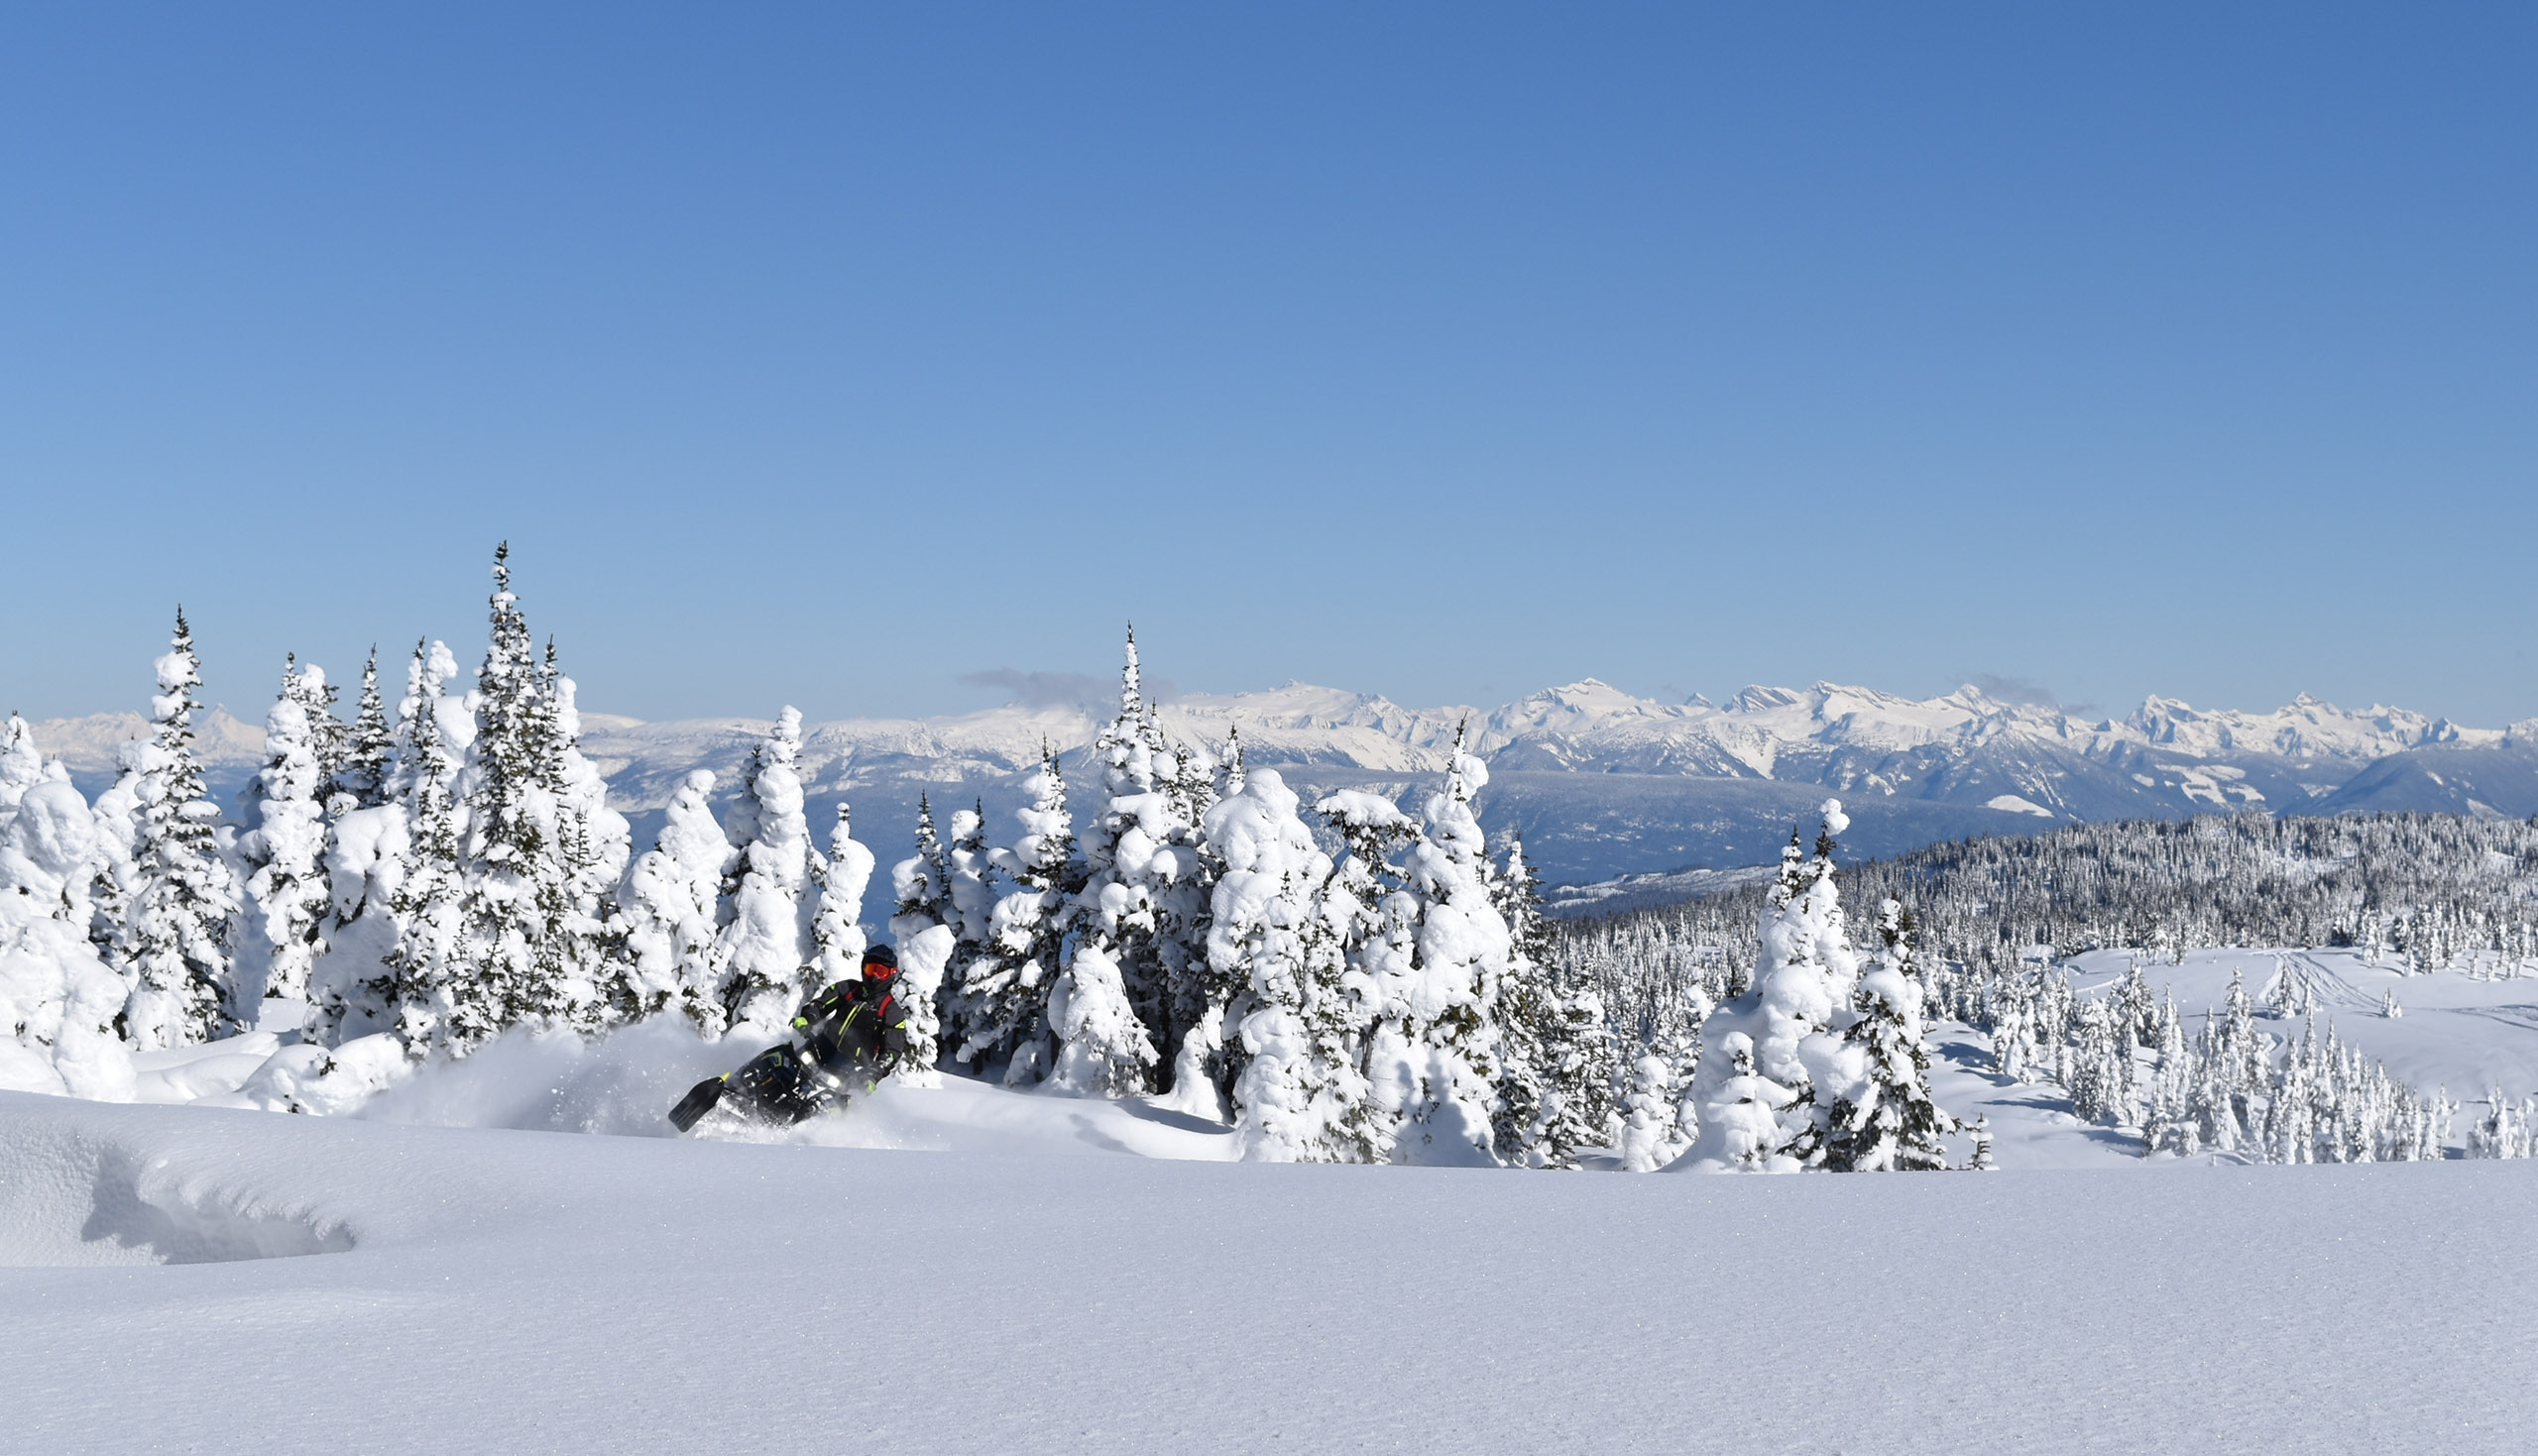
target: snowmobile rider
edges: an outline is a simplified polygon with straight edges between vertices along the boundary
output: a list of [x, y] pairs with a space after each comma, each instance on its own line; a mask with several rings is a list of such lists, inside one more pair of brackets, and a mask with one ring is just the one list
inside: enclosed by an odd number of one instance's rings
[[840, 980], [806, 1003], [790, 1025], [815, 1065], [859, 1091], [868, 1091], [897, 1065], [906, 1053], [906, 1013], [896, 994], [897, 958], [892, 947], [876, 945], [864, 952], [860, 980]]

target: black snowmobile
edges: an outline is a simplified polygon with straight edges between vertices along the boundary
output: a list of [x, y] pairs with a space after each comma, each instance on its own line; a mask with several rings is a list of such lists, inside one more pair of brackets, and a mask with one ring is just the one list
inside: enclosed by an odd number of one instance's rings
[[894, 1066], [905, 1048], [905, 1015], [895, 996], [896, 956], [890, 947], [876, 945], [865, 953], [862, 980], [837, 982], [807, 1004], [791, 1023], [794, 1037], [761, 1053], [732, 1072], [698, 1083], [668, 1112], [668, 1121], [683, 1134], [719, 1107], [763, 1125], [789, 1127], [873, 1086]]
[[748, 1120], [779, 1126], [801, 1123], [845, 1097], [846, 1081], [815, 1063], [806, 1049], [789, 1041], [767, 1049], [734, 1071], [698, 1083], [668, 1112], [668, 1119], [679, 1132], [686, 1133], [717, 1107], [724, 1107]]

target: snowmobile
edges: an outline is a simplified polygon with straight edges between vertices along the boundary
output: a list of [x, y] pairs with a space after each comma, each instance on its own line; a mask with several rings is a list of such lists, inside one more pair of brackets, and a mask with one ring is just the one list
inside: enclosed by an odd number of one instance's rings
[[851, 1090], [868, 1090], [895, 1065], [905, 1049], [905, 1015], [892, 989], [897, 971], [895, 952], [888, 946], [874, 946], [865, 952], [861, 980], [840, 981], [810, 1000], [791, 1023], [795, 1037], [766, 1050], [736, 1070], [697, 1084], [667, 1114], [678, 1132], [688, 1133], [706, 1116], [725, 1105], [745, 1120], [777, 1127], [797, 1124], [848, 1098]]
[[735, 1070], [697, 1083], [668, 1113], [668, 1121], [684, 1135], [720, 1106], [746, 1120], [772, 1126], [799, 1124], [845, 1098], [848, 1083], [819, 1064], [809, 1051], [789, 1041], [767, 1049]]

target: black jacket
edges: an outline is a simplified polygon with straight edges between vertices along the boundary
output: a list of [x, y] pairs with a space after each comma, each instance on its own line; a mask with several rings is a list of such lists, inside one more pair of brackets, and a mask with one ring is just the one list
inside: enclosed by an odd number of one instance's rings
[[804, 1006], [791, 1025], [816, 1064], [840, 1079], [860, 1078], [866, 1089], [894, 1068], [906, 1051], [906, 1015], [895, 994], [895, 985], [876, 986], [861, 979], [836, 982]]

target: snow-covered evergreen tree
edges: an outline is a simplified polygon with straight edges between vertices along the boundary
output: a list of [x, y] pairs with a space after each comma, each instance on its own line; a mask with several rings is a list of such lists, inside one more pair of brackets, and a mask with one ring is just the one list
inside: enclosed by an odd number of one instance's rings
[[1669, 1164], [1683, 1150], [1677, 1127], [1677, 1110], [1667, 1062], [1652, 1052], [1643, 1054], [1633, 1064], [1631, 1083], [1623, 1102], [1623, 1126], [1618, 1149], [1623, 1172], [1650, 1173]]
[[826, 862], [811, 842], [797, 761], [800, 742], [800, 713], [788, 705], [753, 753], [742, 795], [731, 810], [731, 840], [742, 847], [727, 886], [734, 912], [726, 933], [729, 952], [723, 998], [733, 1024], [771, 1033], [781, 1029], [808, 993], [814, 949], [812, 923], [817, 910], [815, 888]]
[[241, 990], [248, 998], [307, 999], [312, 968], [323, 952], [332, 896], [325, 861], [330, 840], [324, 803], [330, 780], [320, 750], [326, 731], [310, 719], [312, 703], [322, 711], [323, 695], [307, 680], [318, 672], [312, 665], [286, 670], [283, 692], [266, 721], [266, 760], [250, 793], [256, 804], [255, 827], [239, 838], [239, 855], [249, 871], [247, 889], [253, 905], [254, 955], [242, 953], [241, 961], [262, 967], [254, 987], [242, 973]]
[[1314, 807], [1344, 847], [1325, 884], [1316, 916], [1337, 940], [1343, 985], [1354, 1007], [1356, 1067], [1366, 1085], [1363, 1099], [1338, 1109], [1339, 1129], [1354, 1162], [1392, 1162], [1411, 1088], [1400, 1071], [1409, 1061], [1409, 1044], [1399, 1031], [1416, 977], [1419, 897], [1407, 887], [1398, 858], [1418, 837], [1419, 827], [1391, 800], [1360, 790], [1339, 790], [1321, 799]]
[[0, 826], [15, 812], [26, 791], [44, 781], [44, 758], [36, 746], [31, 726], [14, 711], [0, 727]]
[[869, 938], [860, 918], [875, 861], [870, 849], [852, 837], [849, 804], [838, 803], [813, 920], [814, 972], [809, 979], [821, 987], [861, 975], [862, 956]]
[[1092, 756], [1098, 772], [1096, 807], [1087, 819], [1082, 840], [1084, 881], [1074, 915], [1080, 947], [1102, 962], [1086, 979], [1094, 985], [1117, 976], [1151, 1047], [1167, 1059], [1176, 1055], [1193, 1024], [1209, 1023], [1190, 1069], [1193, 1077], [1212, 1078], [1211, 1054], [1221, 1043], [1222, 1002], [1204, 960], [1206, 896], [1197, 827], [1201, 773], [1190, 757], [1165, 740], [1143, 696], [1139, 657], [1132, 627], [1127, 635], [1119, 709], [1093, 743]]
[[[322, 977], [311, 1009], [312, 1039], [327, 1045], [376, 1020], [385, 1020], [415, 1060], [449, 1046], [463, 969], [456, 959], [462, 928], [465, 881], [461, 860], [460, 777], [479, 725], [466, 700], [449, 697], [445, 688], [458, 672], [454, 656], [443, 642], [419, 643], [409, 666], [407, 696], [401, 702], [399, 749], [392, 788], [400, 801], [390, 809], [402, 822], [402, 845], [394, 860], [374, 860], [371, 875], [388, 897], [383, 916], [376, 891], [365, 896], [362, 914], [387, 941], [375, 978], [355, 959]], [[336, 951], [376, 939], [337, 934]], [[347, 907], [339, 872], [337, 906], [340, 925]]]
[[567, 1025], [586, 1017], [600, 998], [595, 960], [578, 953], [588, 930], [575, 924], [577, 857], [561, 803], [557, 744], [563, 735], [555, 699], [511, 583], [507, 544], [496, 553], [491, 611], [492, 636], [473, 696], [476, 730], [458, 785], [461, 928], [448, 986], [452, 994], [444, 1046], [458, 1056], [518, 1024]]
[[0, 730], [0, 1073], [13, 1088], [123, 1102], [134, 1095], [135, 1075], [130, 1050], [115, 1030], [128, 994], [123, 979], [103, 962], [88, 936], [90, 883], [97, 866], [97, 818], [59, 765], [36, 756], [25, 723], [14, 717]]
[[1956, 1124], [1933, 1100], [1928, 1085], [1929, 1057], [1923, 1038], [1921, 985], [1914, 969], [1911, 918], [1900, 902], [1890, 898], [1880, 908], [1877, 951], [1858, 981], [1854, 1005], [1858, 1016], [1843, 1034], [1844, 1054], [1836, 1063], [1839, 1084], [1828, 1121], [1824, 1166], [1835, 1172], [1937, 1171], [1947, 1166], [1943, 1138]]
[[349, 798], [349, 805], [330, 809], [331, 816], [340, 819], [345, 812], [374, 808], [388, 801], [394, 742], [378, 681], [378, 652], [374, 645], [365, 664], [355, 718], [344, 733], [342, 761], [334, 780], [337, 791]]
[[556, 845], [561, 859], [568, 910], [561, 932], [574, 985], [572, 1026], [587, 1034], [613, 1013], [615, 999], [602, 983], [616, 950], [608, 929], [613, 910], [612, 899], [631, 857], [631, 825], [609, 805], [606, 778], [579, 750], [581, 728], [576, 682], [559, 670], [554, 640], [548, 638], [540, 681], [550, 710], [543, 744], [546, 780], [553, 785]]
[[334, 716], [337, 689], [318, 665], [297, 663], [294, 654], [287, 654], [282, 696], [299, 705], [307, 724], [306, 736], [323, 783], [332, 784], [345, 767], [349, 739], [347, 727]]
[[1362, 1161], [1369, 1091], [1360, 1063], [1365, 1017], [1348, 981], [1343, 935], [1325, 912], [1334, 866], [1298, 815], [1299, 798], [1273, 769], [1241, 773], [1205, 814], [1204, 832], [1224, 865], [1213, 890], [1208, 953], [1215, 973], [1242, 988], [1234, 1002], [1245, 1057], [1232, 1096], [1237, 1142], [1245, 1159], [1276, 1162]]
[[1047, 1079], [1050, 1087], [1082, 1095], [1119, 1097], [1144, 1092], [1156, 1055], [1144, 1027], [1134, 1015], [1115, 961], [1099, 939], [1088, 939], [1075, 944], [1066, 968], [1050, 989], [1045, 1014], [1056, 1052]]
[[952, 938], [940, 1002], [946, 1009], [944, 1040], [955, 1061], [981, 1071], [1004, 1041], [1001, 995], [1013, 978], [1002, 973], [1002, 959], [994, 945], [994, 911], [1001, 894], [993, 874], [993, 855], [985, 842], [982, 804], [955, 811], [948, 825], [949, 838], [943, 845], [941, 911]]
[[140, 774], [132, 850], [133, 881], [115, 947], [137, 979], [124, 1013], [133, 1043], [144, 1051], [201, 1042], [249, 1029], [254, 1008], [235, 1006], [233, 928], [241, 905], [237, 877], [221, 841], [218, 808], [206, 797], [191, 727], [200, 675], [189, 629], [180, 609], [170, 652], [156, 662], [159, 693], [152, 701], [153, 734], [136, 760]]
[[654, 847], [637, 858], [630, 870], [619, 910], [623, 965], [619, 983], [627, 1003], [621, 1013], [630, 1021], [675, 1009], [708, 1038], [721, 1036], [728, 1022], [721, 997], [727, 952], [722, 938], [722, 885], [737, 855], [716, 819], [711, 802], [714, 773], [701, 769], [685, 774], [673, 794]]
[[[1425, 798], [1419, 836], [1410, 843], [1405, 868], [1406, 889], [1418, 899], [1415, 969], [1404, 1014], [1393, 1021], [1410, 1053], [1392, 1078], [1405, 1089], [1404, 1124], [1393, 1151], [1397, 1162], [1492, 1163], [1499, 1036], [1495, 1014], [1508, 964], [1510, 935], [1491, 894], [1491, 868], [1472, 801], [1487, 782], [1487, 767], [1466, 749], [1466, 728], [1457, 729], [1444, 785]], [[1378, 1098], [1387, 1079], [1377, 1076]]]
[[944, 1009], [955, 935], [947, 921], [951, 917], [944, 859], [928, 798], [921, 793], [914, 854], [892, 867], [892, 886], [896, 904], [888, 926], [900, 958], [900, 997], [906, 1008], [908, 1049], [896, 1077], [913, 1085], [936, 1085], [946, 1029]]
[[1352, 790], [1327, 795], [1317, 807], [1348, 847], [1330, 885], [1331, 919], [1371, 1016], [1362, 1063], [1370, 1087], [1367, 1139], [1380, 1156], [1396, 1162], [1494, 1165], [1492, 1113], [1498, 1038], [1492, 1015], [1508, 957], [1508, 929], [1492, 902], [1485, 845], [1471, 807], [1471, 795], [1486, 783], [1486, 768], [1465, 751], [1459, 733], [1443, 787], [1427, 797], [1416, 822], [1381, 797]]
[[[460, 704], [442, 697], [442, 688], [457, 672], [454, 656], [440, 643], [417, 642], [390, 750], [377, 756], [379, 802], [346, 809], [338, 798], [327, 862], [332, 902], [322, 952], [311, 973], [304, 1041], [324, 1048], [397, 1028], [403, 992], [433, 968], [412, 962], [404, 918], [436, 891], [440, 897], [422, 920], [445, 928], [454, 925], [457, 880], [454, 856], [417, 863], [419, 805], [434, 801], [447, 821], [447, 800], [473, 723]], [[443, 836], [442, 846], [454, 855], [454, 837]], [[423, 873], [408, 892], [407, 879], [419, 867]]]
[[1493, 881], [1493, 901], [1509, 929], [1508, 964], [1496, 1010], [1500, 1066], [1493, 1123], [1494, 1148], [1500, 1160], [1517, 1167], [1568, 1169], [1578, 1167], [1578, 1150], [1602, 1142], [1613, 1068], [1593, 992], [1575, 993], [1562, 985], [1551, 960], [1555, 947], [1543, 912], [1538, 874], [1525, 859], [1520, 840], [1511, 843], [1505, 867]]
[[[1050, 1003], [1070, 936], [1082, 875], [1063, 779], [1054, 751], [1044, 745], [1041, 765], [1030, 784], [1032, 803], [1016, 813], [1021, 832], [1011, 849], [994, 851], [993, 864], [1014, 887], [994, 901], [986, 954], [970, 966], [967, 1061], [974, 1046], [1005, 1062], [1005, 1085], [1032, 1084], [1051, 1074], [1055, 1056]], [[1132, 1014], [1122, 1019], [1106, 1001], [1114, 988], [1124, 1004], [1125, 985], [1099, 978], [1097, 970], [1071, 993], [1085, 998], [1070, 1010], [1076, 1035], [1084, 1043], [1070, 1071], [1073, 1086], [1089, 1089], [1099, 1080], [1117, 1086], [1122, 1064], [1142, 1073], [1155, 1053]]]
[[[577, 747], [579, 724], [573, 687], [556, 666], [551, 643], [541, 661], [511, 586], [507, 546], [496, 551], [489, 649], [467, 702], [473, 727], [452, 794], [442, 789], [439, 758], [428, 753], [412, 774], [408, 866], [393, 906], [400, 938], [388, 960], [402, 1035], [415, 1056], [437, 1051], [460, 1057], [516, 1024], [595, 1030], [612, 1010], [606, 894], [624, 872], [628, 826], [604, 802], [604, 783]], [[434, 702], [417, 707], [417, 720], [441, 716]]]
[[1709, 1020], [1694, 1085], [1699, 1127], [1683, 1166], [1744, 1171], [1794, 1171], [1822, 1163], [1830, 1100], [1818, 1103], [1817, 1083], [1841, 1049], [1840, 1035], [1850, 1024], [1858, 961], [1845, 937], [1831, 854], [1848, 822], [1837, 801], [1827, 801], [1815, 853], [1807, 857], [1793, 833], [1763, 913], [1760, 953], [1753, 988], [1720, 1007]]

